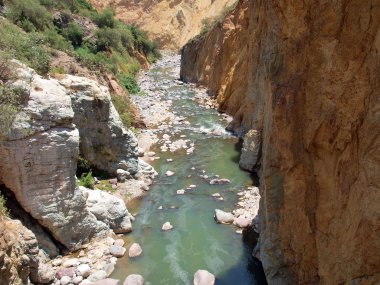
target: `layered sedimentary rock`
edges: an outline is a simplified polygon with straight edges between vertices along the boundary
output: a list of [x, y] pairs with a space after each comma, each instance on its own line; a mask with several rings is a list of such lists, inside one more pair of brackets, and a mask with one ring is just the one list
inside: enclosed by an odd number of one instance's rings
[[262, 197], [260, 210], [261, 230], [260, 242], [261, 250], [260, 257], [270, 284], [376, 284], [380, 279], [379, 233], [380, 229], [380, 136], [380, 95], [380, 6], [369, 0], [361, 1], [307, 2], [294, 0], [260, 1], [244, 1], [205, 37], [190, 43], [183, 49], [182, 78], [187, 81], [199, 82], [209, 87], [211, 94], [217, 97], [221, 110], [234, 115], [233, 129], [243, 137], [251, 128], [261, 133], [260, 188]]
[[[0, 147], [0, 181], [13, 192], [19, 204], [40, 224], [51, 233], [54, 238], [69, 249], [74, 249], [86, 242], [92, 237], [106, 232], [111, 228], [123, 228], [123, 225], [114, 225], [105, 220], [99, 219], [89, 210], [82, 190], [77, 187], [75, 175], [80, 146], [84, 156], [93, 164], [106, 171], [115, 172], [120, 168], [135, 174], [138, 169], [137, 158], [136, 140], [131, 133], [123, 128], [119, 117], [110, 101], [109, 93], [105, 88], [88, 79], [71, 76], [59, 80], [42, 78], [29, 68], [19, 64], [18, 73], [20, 78], [15, 84], [24, 89], [27, 99], [12, 128], [12, 132], [5, 138]], [[123, 217], [129, 220], [129, 213], [123, 208], [119, 216], [120, 222], [124, 222]], [[97, 152], [97, 146], [102, 150]]]
[[181, 47], [190, 39], [198, 34], [202, 28], [202, 20], [206, 18], [214, 18], [221, 14], [226, 7], [233, 4], [237, 0], [220, 0], [216, 1], [212, 0], [185, 0], [187, 1], [179, 0], [176, 1], [162, 0], [157, 1], [149, 0], [138, 1], [134, 0], [92, 0], [88, 1], [97, 9], [103, 9], [109, 6], [115, 9], [117, 17], [127, 23], [137, 25], [147, 32], [151, 39], [156, 40], [161, 48], [177, 49]]

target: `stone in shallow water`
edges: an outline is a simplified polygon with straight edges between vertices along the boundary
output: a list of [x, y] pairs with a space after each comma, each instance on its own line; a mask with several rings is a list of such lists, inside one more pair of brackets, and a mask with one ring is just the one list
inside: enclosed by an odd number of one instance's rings
[[232, 213], [221, 211], [223, 210], [215, 209], [215, 218], [218, 223], [226, 224], [230, 224], [234, 221], [234, 217]]
[[229, 184], [230, 182], [230, 180], [225, 178], [220, 178], [222, 179], [213, 179], [208, 183], [211, 185], [218, 185]]
[[124, 285], [144, 285], [144, 280], [143, 276], [137, 274], [133, 274], [128, 276], [127, 277], [125, 280]]
[[177, 195], [184, 195], [185, 194], [185, 190], [184, 189], [180, 189], [176, 191]]
[[143, 251], [140, 245], [141, 244], [135, 243], [134, 243], [130, 246], [129, 251], [129, 257], [133, 258], [134, 257], [140, 256], [141, 255]]
[[174, 228], [173, 227], [170, 223], [171, 222], [167, 222], [163, 224], [162, 229], [164, 231], [168, 231]]
[[126, 251], [126, 249], [124, 247], [115, 245], [112, 245], [110, 248], [110, 254], [116, 257], [120, 257], [124, 256], [124, 255]]
[[214, 285], [215, 283], [215, 276], [206, 270], [198, 270], [194, 275], [194, 285]]
[[173, 176], [175, 173], [169, 170], [170, 171], [168, 171], [164, 174], [169, 177]]

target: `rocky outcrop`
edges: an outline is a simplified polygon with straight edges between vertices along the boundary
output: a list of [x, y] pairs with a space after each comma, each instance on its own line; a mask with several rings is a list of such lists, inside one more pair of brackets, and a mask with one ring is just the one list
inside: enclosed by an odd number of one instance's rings
[[10, 219], [9, 217], [0, 217], [0, 284], [12, 284], [16, 285], [27, 284], [30, 279], [33, 283], [44, 284], [50, 283], [54, 278], [54, 272], [50, 266], [40, 261], [40, 259], [44, 260], [43, 254], [40, 250], [35, 235], [29, 230], [22, 225], [20, 221]]
[[241, 155], [240, 159], [239, 164], [241, 168], [250, 171], [252, 171], [257, 168], [260, 160], [261, 148], [261, 139], [260, 132], [256, 130], [249, 130], [245, 135], [244, 137], [243, 144], [241, 151]]
[[379, 120], [380, 101], [378, 97], [380, 64], [380, 7], [369, 0], [361, 1], [309, 2], [295, 1], [254, 1], [242, 0], [234, 11], [227, 16], [223, 22], [203, 38], [188, 44], [182, 51], [183, 59], [181, 76], [184, 80], [198, 82], [207, 86], [220, 104], [220, 109], [235, 116], [231, 127], [242, 136], [252, 129], [259, 130], [261, 134], [260, 177], [261, 202], [260, 209], [261, 232], [260, 237], [260, 258], [270, 284], [376, 284], [380, 279], [379, 234], [380, 169]]
[[31, 70], [19, 63], [18, 72], [20, 79], [14, 84], [24, 89], [28, 98], [13, 124], [12, 131], [0, 145], [0, 181], [13, 192], [19, 204], [58, 241], [71, 250], [79, 247], [93, 237], [107, 232], [111, 228], [122, 231], [130, 230], [129, 214], [124, 205], [108, 211], [105, 219], [96, 216], [89, 208], [83, 190], [77, 187], [75, 174], [80, 147], [83, 156], [100, 169], [115, 173], [119, 168], [134, 174], [138, 172], [137, 145], [136, 140], [131, 132], [124, 129], [119, 117], [112, 104], [107, 89], [88, 79], [73, 76], [69, 76], [59, 79], [44, 79]]
[[88, 160], [90, 164], [102, 170], [112, 173], [116, 173], [117, 169], [122, 169], [129, 172], [133, 175], [137, 173], [138, 169], [138, 146], [137, 141], [134, 135], [131, 131], [125, 129], [117, 112], [112, 103], [108, 88], [100, 85], [95, 81], [82, 77], [67, 75], [58, 82], [65, 87], [71, 99], [74, 113], [74, 123], [79, 130], [80, 140], [80, 152], [82, 156]]
[[172, 49], [178, 49], [184, 45], [187, 41], [198, 34], [202, 28], [202, 20], [206, 18], [214, 18], [218, 16], [229, 6], [236, 2], [236, 0], [220, 0], [216, 1], [212, 0], [194, 0], [186, 1], [180, 0], [176, 1], [162, 0], [158, 1], [148, 0], [139, 1], [131, 0], [88, 0], [96, 9], [103, 9], [110, 6], [116, 10], [116, 17], [129, 24], [133, 24], [137, 25], [147, 32], [151, 39], [155, 39], [161, 48]]

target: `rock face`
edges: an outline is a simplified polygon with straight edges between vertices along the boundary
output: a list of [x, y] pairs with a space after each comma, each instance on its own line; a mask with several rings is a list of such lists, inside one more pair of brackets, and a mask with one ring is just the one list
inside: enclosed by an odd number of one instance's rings
[[[116, 173], [117, 169], [124, 169], [132, 174], [138, 171], [137, 144], [134, 136], [123, 128], [119, 117], [111, 103], [108, 90], [89, 79], [72, 76], [63, 77], [59, 80], [42, 78], [29, 68], [19, 64], [18, 73], [20, 78], [15, 84], [23, 88], [28, 99], [14, 122], [11, 133], [0, 146], [0, 181], [13, 192], [17, 200], [26, 211], [53, 235], [53, 237], [70, 250], [77, 248], [94, 236], [108, 231], [110, 227], [118, 231], [125, 232], [130, 230], [129, 216], [124, 204], [113, 209], [107, 208], [107, 221], [102, 218], [98, 219], [89, 209], [82, 189], [77, 188], [75, 175], [80, 146], [84, 156], [100, 169]], [[113, 206], [115, 201], [111, 199]]]
[[243, 146], [241, 151], [241, 155], [240, 159], [239, 164], [241, 168], [249, 171], [253, 171], [258, 165], [261, 153], [261, 139], [260, 132], [256, 130], [250, 130], [245, 134], [244, 139], [244, 141]]
[[0, 216], [0, 284], [27, 284], [30, 273], [36, 274], [39, 264], [38, 255], [39, 249], [34, 234], [29, 230], [22, 226], [22, 224], [18, 221], [11, 220]]
[[112, 103], [109, 91], [107, 87], [99, 85], [96, 81], [81, 77], [67, 75], [59, 81], [67, 90], [72, 102], [72, 106], [74, 113], [74, 123], [79, 130], [80, 138], [80, 154], [87, 159], [90, 164], [102, 170], [116, 174], [117, 170], [120, 169], [127, 171], [133, 175], [137, 173], [138, 169], [138, 147], [137, 140], [132, 132], [124, 128], [120, 118]]
[[[261, 232], [260, 239], [260, 258], [270, 284], [310, 284], [375, 283], [380, 280], [379, 232], [380, 170], [380, 141], [379, 132], [380, 112], [379, 82], [380, 62], [380, 8], [368, 0], [348, 2], [343, 0], [322, 3], [295, 1], [254, 1], [242, 0], [236, 9], [228, 15], [223, 22], [202, 39], [189, 43], [182, 51], [183, 58], [181, 76], [184, 80], [197, 82], [207, 86], [220, 104], [220, 109], [234, 115], [234, 120], [230, 127], [243, 136], [252, 128], [261, 132], [260, 180], [261, 202], [260, 209]], [[248, 168], [257, 163], [252, 161]]]
[[184, 45], [188, 40], [197, 35], [201, 31], [202, 25], [202, 20], [209, 17], [216, 17], [221, 14], [226, 7], [233, 4], [235, 0], [220, 0], [216, 1], [212, 0], [179, 0], [177, 1], [163, 0], [158, 1], [148, 0], [137, 1], [133, 0], [92, 0], [88, 1], [97, 9], [102, 9], [110, 6], [116, 10], [116, 17], [130, 24], [135, 24], [145, 30], [152, 39], [156, 40], [161, 48], [172, 49], [178, 49]]
[[86, 199], [87, 197], [86, 204], [89, 211], [100, 221], [104, 223], [111, 229], [116, 233], [127, 233], [132, 231], [132, 226], [129, 213], [127, 209], [123, 200], [108, 193], [100, 190], [91, 190], [84, 188], [83, 192], [84, 192]]

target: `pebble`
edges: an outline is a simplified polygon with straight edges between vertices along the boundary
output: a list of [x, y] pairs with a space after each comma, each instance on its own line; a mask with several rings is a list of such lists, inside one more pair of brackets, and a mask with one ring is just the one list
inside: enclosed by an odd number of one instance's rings
[[60, 284], [63, 285], [67, 285], [71, 282], [72, 278], [68, 276], [63, 276], [60, 280]]
[[173, 176], [175, 173], [169, 170], [170, 171], [168, 171], [164, 174], [169, 177]]
[[79, 260], [80, 259], [74, 258], [70, 259], [69, 259], [63, 262], [62, 265], [64, 267], [69, 268], [67, 267], [72, 267], [76, 266], [80, 263]]
[[178, 190], [176, 191], [177, 195], [184, 195], [185, 194], [185, 190], [183, 189]]
[[82, 276], [86, 278], [87, 277], [90, 275], [91, 269], [89, 265], [87, 264], [83, 264], [79, 265], [76, 269], [76, 273], [78, 276]]

